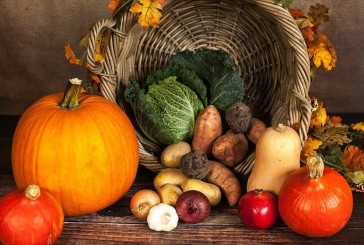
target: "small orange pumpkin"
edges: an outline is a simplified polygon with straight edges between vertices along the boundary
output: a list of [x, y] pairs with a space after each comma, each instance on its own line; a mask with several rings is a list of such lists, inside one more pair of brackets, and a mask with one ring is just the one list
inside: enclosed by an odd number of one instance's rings
[[53, 196], [61, 203], [65, 215], [72, 216], [86, 214], [98, 211], [109, 206], [118, 200], [129, 190], [135, 179], [138, 166], [139, 155], [137, 138], [134, 128], [127, 115], [114, 103], [100, 96], [83, 94], [79, 96], [81, 89], [80, 84], [70, 82], [62, 100], [62, 94], [54, 94], [46, 96], [40, 99], [27, 109], [18, 122], [13, 140], [12, 153], [12, 164], [15, 181], [19, 188], [23, 188], [30, 184], [35, 183], [50, 191]]
[[17, 189], [10, 192], [0, 199], [0, 242], [7, 245], [14, 244], [45, 244], [54, 244], [60, 235], [63, 228], [64, 214], [60, 205], [54, 197], [45, 190], [36, 185], [30, 185], [25, 189]]

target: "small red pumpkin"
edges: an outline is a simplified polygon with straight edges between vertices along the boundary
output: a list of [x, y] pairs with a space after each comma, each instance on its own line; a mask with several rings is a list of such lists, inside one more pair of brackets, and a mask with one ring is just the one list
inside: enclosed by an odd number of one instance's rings
[[294, 231], [302, 235], [310, 237], [325, 237], [332, 236], [343, 228], [347, 223], [351, 216], [353, 208], [353, 199], [351, 190], [345, 178], [335, 170], [325, 167], [321, 157], [315, 156], [307, 159], [307, 167], [302, 167], [288, 176], [284, 182], [279, 193], [278, 200], [278, 204], [279, 212], [284, 222]]
[[116, 104], [100, 96], [83, 94], [79, 96], [82, 86], [72, 78], [64, 94], [51, 94], [40, 99], [27, 109], [20, 119], [15, 131], [12, 148], [12, 164], [15, 181], [19, 188], [24, 188], [28, 185], [34, 183], [48, 190], [60, 203], [66, 216], [76, 216], [99, 211], [111, 205], [121, 198], [131, 187], [135, 179], [138, 167], [139, 153], [137, 138], [133, 125], [123, 110]]
[[60, 205], [58, 202], [48, 191], [41, 189], [36, 185], [30, 185], [25, 189], [17, 189], [10, 192], [1, 199], [0, 200], [0, 242], [6, 245], [13, 245], [17, 244], [21, 245], [28, 244], [30, 245], [35, 244], [39, 245], [44, 244], [53, 244], [57, 240], [61, 233], [63, 228], [64, 214]]

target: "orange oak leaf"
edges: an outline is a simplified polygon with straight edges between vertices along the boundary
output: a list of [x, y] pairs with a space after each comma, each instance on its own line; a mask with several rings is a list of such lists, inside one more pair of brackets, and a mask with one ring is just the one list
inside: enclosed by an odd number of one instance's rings
[[134, 14], [140, 13], [138, 20], [138, 23], [145, 29], [151, 26], [155, 28], [159, 25], [162, 14], [160, 11], [162, 10], [162, 7], [165, 2], [165, 0], [140, 0], [134, 4], [130, 9], [130, 11]]
[[317, 28], [315, 27], [305, 27], [307, 28], [303, 28], [302, 31], [305, 36], [306, 43], [307, 43], [311, 42], [315, 40], [315, 36], [317, 33]]
[[323, 63], [323, 65], [326, 70], [330, 70], [335, 66], [337, 58], [335, 50], [325, 34], [320, 33], [317, 39], [316, 39], [308, 44], [308, 50], [309, 58], [312, 59], [316, 67], [319, 68]]
[[364, 152], [361, 151], [359, 147], [353, 145], [349, 145], [344, 151], [344, 158], [343, 162], [345, 166], [350, 170], [348, 171], [355, 171], [362, 170], [364, 173]]
[[303, 149], [301, 153], [301, 159], [304, 161], [306, 161], [307, 158], [311, 156], [316, 156], [317, 154], [316, 150], [322, 145], [322, 142], [319, 140], [315, 139], [310, 136], [305, 140]]
[[343, 119], [339, 116], [327, 116], [327, 124], [331, 125], [332, 126], [336, 126], [340, 124], [341, 124], [342, 120]]
[[324, 108], [323, 103], [324, 102], [318, 102], [318, 105], [316, 110], [312, 113], [310, 123], [310, 128], [319, 128], [325, 125], [327, 117], [326, 109]]
[[289, 12], [294, 19], [301, 18], [303, 18], [308, 19], [309, 17], [308, 15], [301, 10], [296, 8], [291, 8], [287, 10], [289, 11]]
[[81, 66], [82, 64], [82, 60], [81, 60], [77, 58], [76, 57], [72, 48], [70, 44], [66, 44], [65, 49], [65, 56], [69, 61], [72, 65], [73, 64]]
[[118, 7], [122, 4], [123, 0], [111, 0], [108, 5], [108, 9], [110, 10], [111, 14], [114, 14]]

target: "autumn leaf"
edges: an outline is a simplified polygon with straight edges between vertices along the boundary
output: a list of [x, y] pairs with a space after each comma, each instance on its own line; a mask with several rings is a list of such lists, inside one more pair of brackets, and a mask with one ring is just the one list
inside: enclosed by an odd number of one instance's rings
[[134, 4], [130, 9], [130, 11], [134, 14], [140, 13], [138, 20], [138, 23], [145, 29], [149, 27], [149, 25], [150, 25], [155, 28], [159, 25], [162, 14], [160, 11], [162, 10], [162, 6], [165, 2], [165, 0], [140, 0]]
[[95, 45], [95, 51], [94, 58], [96, 62], [98, 62], [103, 63], [105, 59], [105, 55], [106, 49], [107, 48], [110, 37], [110, 31], [107, 29], [103, 30], [105, 31], [100, 32], [100, 33], [97, 38]]
[[363, 132], [364, 134], [364, 122], [357, 122], [359, 123], [352, 124], [351, 127], [352, 129]]
[[323, 155], [324, 159], [326, 164], [342, 172], [346, 172], [346, 168], [343, 163], [344, 154], [340, 146], [336, 145], [334, 146], [329, 147], [331, 148], [321, 149], [320, 147], [320, 154]]
[[311, 18], [316, 26], [320, 25], [322, 22], [326, 22], [329, 21], [330, 18], [328, 14], [329, 8], [328, 8], [324, 5], [317, 3], [315, 4], [317, 5], [311, 5], [308, 14]]
[[309, 58], [313, 60], [314, 64], [318, 69], [322, 64], [326, 70], [330, 70], [335, 66], [337, 58], [335, 50], [325, 34], [319, 33], [319, 37], [314, 40], [313, 41], [308, 43], [308, 50]]
[[344, 158], [343, 162], [346, 167], [351, 171], [358, 171], [360, 170], [364, 172], [364, 152], [361, 152], [363, 151], [359, 149], [359, 147], [353, 145], [349, 145], [344, 151]]
[[108, 5], [108, 9], [109, 9], [112, 15], [114, 14], [121, 4], [122, 4], [123, 0], [111, 0]]
[[303, 34], [304, 34], [306, 43], [309, 43], [315, 40], [315, 36], [317, 33], [317, 28], [307, 27], [302, 30]]
[[322, 147], [324, 148], [327, 147], [331, 147], [335, 145], [342, 146], [351, 142], [352, 141], [348, 136], [349, 131], [348, 133], [349, 126], [345, 125], [339, 125], [335, 126], [325, 125], [324, 127], [316, 129], [312, 135], [323, 143]]
[[292, 124], [291, 127], [292, 128], [298, 133], [300, 129], [301, 125], [301, 123], [300, 122], [296, 122]]
[[80, 39], [79, 42], [79, 46], [82, 47], [87, 48], [89, 44], [90, 32], [85, 32], [87, 33], [82, 34]]
[[70, 44], [67, 44], [65, 47], [65, 56], [69, 61], [72, 65], [73, 64], [81, 66], [82, 64], [82, 60], [81, 60], [77, 58], [76, 57], [72, 48]]
[[294, 19], [302, 18], [303, 19], [309, 19], [309, 16], [301, 10], [296, 8], [292, 8], [288, 9], [289, 12]]
[[[353, 184], [355, 185], [359, 185], [364, 183], [364, 175], [363, 171], [353, 171], [345, 173], [345, 177], [348, 181], [348, 182]], [[360, 188], [360, 191], [364, 192], [364, 189], [362, 188]]]
[[331, 126], [336, 126], [341, 124], [342, 120], [343, 119], [339, 116], [327, 116], [327, 118], [326, 123]]
[[310, 128], [319, 128], [325, 125], [327, 117], [326, 109], [324, 108], [323, 103], [324, 102], [318, 102], [318, 105], [316, 110], [312, 113], [310, 123]]
[[305, 13], [302, 10], [298, 9], [294, 8], [296, 9], [289, 9], [289, 12], [294, 19], [296, 23], [300, 29], [306, 28], [310, 28], [314, 26], [314, 25], [311, 21], [310, 17]]
[[306, 140], [305, 140], [303, 149], [301, 153], [301, 159], [304, 161], [306, 161], [307, 158], [311, 156], [316, 156], [317, 154], [316, 150], [322, 145], [322, 142], [309, 136]]

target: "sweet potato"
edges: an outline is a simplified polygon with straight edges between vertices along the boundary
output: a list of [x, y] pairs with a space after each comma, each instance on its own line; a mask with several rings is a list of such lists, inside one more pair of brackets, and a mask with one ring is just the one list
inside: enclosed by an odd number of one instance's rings
[[211, 154], [213, 143], [218, 137], [222, 135], [222, 121], [221, 116], [219, 112], [213, 105], [209, 105], [199, 114], [196, 120], [193, 139], [192, 142], [192, 149], [195, 150], [201, 151], [207, 155], [207, 156], [211, 156]]
[[232, 133], [227, 133], [221, 136], [213, 143], [212, 154], [218, 161], [224, 164], [229, 167], [234, 167], [243, 160], [246, 156], [248, 152], [248, 141], [244, 134], [240, 133], [234, 133], [230, 132]]
[[257, 118], [252, 118], [251, 120], [250, 127], [246, 133], [247, 138], [252, 142], [253, 142], [255, 145], [263, 131], [266, 129], [266, 126], [264, 122]]
[[233, 173], [224, 165], [218, 162], [214, 161], [210, 161], [209, 168], [210, 168], [209, 173], [206, 177], [205, 179], [209, 182], [218, 186], [223, 192], [227, 199], [230, 206], [232, 206], [236, 205], [239, 201], [242, 194], [242, 188], [240, 183]]

